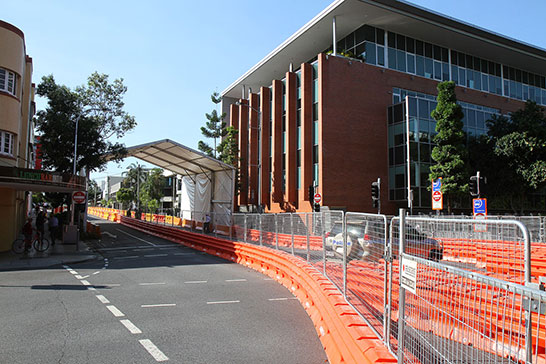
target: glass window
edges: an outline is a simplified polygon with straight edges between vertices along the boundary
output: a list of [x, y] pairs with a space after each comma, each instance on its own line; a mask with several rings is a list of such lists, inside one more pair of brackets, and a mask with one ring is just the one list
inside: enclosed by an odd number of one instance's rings
[[415, 41], [413, 38], [407, 37], [406, 38], [406, 51], [410, 53], [415, 53]]
[[471, 128], [475, 128], [476, 126], [476, 111], [474, 110], [467, 109], [467, 122], [468, 122], [467, 126]]
[[459, 67], [459, 84], [465, 86], [466, 86], [466, 70], [463, 68]]
[[393, 48], [388, 47], [388, 68], [391, 69], [396, 69], [396, 65], [397, 51]]
[[422, 99], [418, 99], [418, 116], [421, 118], [428, 119], [430, 118], [430, 114], [428, 112], [429, 107], [428, 106], [428, 101]]
[[415, 56], [412, 54], [407, 53], [407, 72], [410, 73], [415, 74]]
[[523, 85], [523, 100], [528, 100], [529, 98], [529, 86], [527, 85]]
[[371, 64], [375, 65], [376, 63], [376, 46], [375, 44], [370, 42], [366, 42], [365, 45], [365, 62]]
[[406, 72], [406, 54], [404, 51], [400, 50], [398, 50], [397, 53], [397, 70], [402, 72]]
[[425, 57], [431, 58], [433, 57], [432, 52], [432, 45], [429, 43], [424, 43], [425, 47]]
[[384, 47], [382, 46], [377, 46], [377, 64], [383, 66], [385, 65], [385, 62], [384, 57], [385, 59], [384, 51]]
[[485, 91], [489, 91], [489, 76], [487, 74], [483, 73], [482, 75], [481, 73], [482, 83], [481, 81], [482, 90]]
[[11, 133], [2, 131], [1, 133], [0, 131], [0, 154], [6, 155], [13, 156], [14, 151], [13, 149], [15, 136]]
[[376, 42], [377, 44], [384, 45], [385, 30], [381, 29], [376, 28]]
[[415, 50], [417, 55], [424, 56], [424, 43], [422, 41], [418, 40], [416, 40], [415, 45]]
[[416, 74], [420, 76], [425, 76], [424, 63], [424, 57], [420, 56], [416, 56]]
[[442, 53], [441, 48], [440, 46], [434, 45], [433, 48], [433, 56], [434, 60], [441, 61], [442, 59]]
[[409, 113], [410, 117], [413, 116], [417, 116], [417, 99], [413, 97], [410, 97], [409, 100]]
[[483, 112], [481, 111], [477, 111], [476, 114], [476, 127], [478, 128], [485, 129], [485, 116]]
[[391, 48], [396, 48], [396, 37], [395, 33], [390, 32], [386, 33], [388, 34], [387, 39], [388, 37], [388, 47]]
[[[345, 45], [347, 50], [354, 48], [355, 44], [355, 37], [354, 33], [355, 32], [351, 33], [346, 37], [346, 43]], [[375, 41], [373, 40], [372, 40], [370, 41]]]
[[433, 60], [429, 58], [425, 58], [425, 77], [429, 78], [433, 78]]
[[363, 27], [364, 33], [364, 40], [371, 42], [375, 42], [376, 41], [375, 32], [375, 28], [368, 25], [366, 25]]
[[458, 67], [454, 65], [452, 65], [451, 68], [451, 75], [452, 81], [453, 81], [458, 85], [459, 85], [458, 72]]
[[396, 36], [396, 48], [399, 50], [404, 51], [406, 50], [405, 37], [405, 36], [398, 34]]
[[441, 62], [435, 61], [434, 61], [434, 78], [438, 80], [441, 80], [442, 78], [442, 67]]
[[444, 62], [442, 64], [442, 80], [445, 81], [449, 81], [449, 64]]

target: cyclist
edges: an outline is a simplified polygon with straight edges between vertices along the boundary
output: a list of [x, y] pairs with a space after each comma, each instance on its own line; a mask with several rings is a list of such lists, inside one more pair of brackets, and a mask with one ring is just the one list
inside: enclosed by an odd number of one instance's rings
[[39, 236], [40, 242], [44, 236], [44, 232], [45, 216], [44, 212], [41, 210], [40, 209], [36, 218], [36, 228], [39, 234]]
[[24, 236], [24, 240], [25, 244], [24, 252], [27, 253], [30, 251], [32, 240], [32, 234], [33, 230], [32, 225], [32, 218], [28, 216], [27, 220], [22, 229], [22, 232]]

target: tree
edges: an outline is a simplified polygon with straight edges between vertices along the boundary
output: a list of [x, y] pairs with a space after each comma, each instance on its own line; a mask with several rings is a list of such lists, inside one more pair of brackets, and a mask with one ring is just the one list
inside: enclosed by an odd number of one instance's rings
[[154, 211], [159, 207], [159, 200], [164, 196], [165, 178], [163, 175], [163, 170], [159, 168], [155, 168], [148, 172], [148, 176], [145, 182], [141, 188], [141, 198], [144, 205], [150, 209]]
[[527, 195], [540, 190], [546, 187], [546, 116], [544, 108], [538, 105], [533, 101], [527, 101], [524, 108], [512, 113], [509, 119], [503, 116], [496, 117], [488, 122], [488, 142], [492, 152], [491, 162], [504, 172], [493, 181], [494, 185], [498, 184], [501, 193], [510, 197], [510, 207], [514, 212], [523, 210]]
[[452, 213], [452, 202], [455, 196], [460, 195], [468, 190], [466, 159], [467, 155], [465, 143], [466, 141], [462, 119], [464, 115], [461, 106], [457, 104], [455, 92], [455, 84], [452, 80], [447, 82], [442, 82], [438, 84], [438, 101], [436, 109], [432, 111], [431, 115], [436, 121], [436, 134], [433, 140], [436, 145], [433, 149], [431, 156], [435, 163], [430, 168], [430, 177], [433, 181], [442, 176], [442, 191], [446, 198], [448, 205], [448, 213]]
[[98, 185], [98, 183], [94, 180], [89, 180], [88, 183], [88, 189], [87, 187], [88, 197], [89, 201], [94, 201], [96, 206], [96, 197], [101, 196], [102, 192]]
[[[209, 146], [208, 144], [203, 141], [199, 141], [198, 145], [198, 149], [208, 155], [208, 156], [216, 158], [218, 150], [217, 143], [217, 139], [226, 136], [227, 133], [226, 128], [226, 123], [223, 121], [226, 115], [225, 112], [219, 115], [215, 109], [209, 114], [205, 114], [208, 121], [205, 123], [207, 127], [201, 127], [202, 134], [206, 137], [214, 140], [214, 147]], [[218, 93], [216, 92], [211, 95], [211, 99], [214, 104], [218, 105], [222, 100]]]
[[219, 159], [223, 162], [229, 165], [237, 167], [238, 155], [239, 150], [238, 147], [238, 130], [231, 126], [230, 126], [225, 129], [226, 133], [222, 142], [218, 145]]
[[132, 191], [133, 201], [136, 203], [137, 209], [140, 207], [141, 195], [140, 191], [141, 187], [145, 182], [148, 175], [147, 170], [145, 170], [143, 166], [137, 162], [136, 163], [132, 163], [127, 167], [127, 171], [122, 174], [126, 176], [122, 183], [122, 186], [131, 190]]
[[88, 78], [88, 84], [80, 87], [74, 91], [66, 86], [57, 84], [52, 75], [44, 76], [37, 88], [37, 94], [48, 99], [48, 105], [45, 110], [38, 110], [36, 120], [37, 130], [41, 135], [44, 168], [65, 173], [72, 173], [74, 158], [74, 143], [76, 131], [76, 121], [78, 122], [76, 171], [85, 168], [89, 172], [95, 170], [101, 170], [108, 161], [105, 156], [110, 155], [112, 161], [120, 161], [126, 154], [126, 150], [123, 144], [112, 142], [108, 139], [112, 136], [119, 138], [136, 126], [135, 119], [124, 111], [123, 96], [127, 89], [123, 85], [122, 80], [115, 80], [113, 84], [108, 84], [108, 76], [95, 73]]
[[122, 187], [121, 189], [116, 192], [116, 200], [122, 204], [122, 209], [124, 205], [124, 204], [128, 204], [132, 202], [134, 198], [133, 193], [130, 189]]

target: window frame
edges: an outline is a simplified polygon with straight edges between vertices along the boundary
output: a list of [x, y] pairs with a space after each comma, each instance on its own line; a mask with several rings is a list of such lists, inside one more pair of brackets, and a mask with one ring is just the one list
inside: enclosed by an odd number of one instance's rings
[[[16, 134], [6, 131], [1, 130], [3, 131], [0, 131], [0, 156], [5, 156], [14, 157], [15, 135]], [[7, 152], [5, 151], [6, 147], [6, 138], [8, 141]]]

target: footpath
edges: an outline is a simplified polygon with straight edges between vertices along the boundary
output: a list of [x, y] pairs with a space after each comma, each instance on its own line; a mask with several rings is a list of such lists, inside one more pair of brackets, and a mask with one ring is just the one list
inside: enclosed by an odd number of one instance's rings
[[16, 254], [11, 251], [0, 253], [0, 271], [24, 270], [31, 269], [37, 269], [50, 267], [58, 265], [79, 263], [96, 259], [98, 256], [89, 249], [83, 241], [76, 244], [63, 244], [59, 242], [52, 246], [46, 251], [41, 253], [34, 250], [27, 254]]

